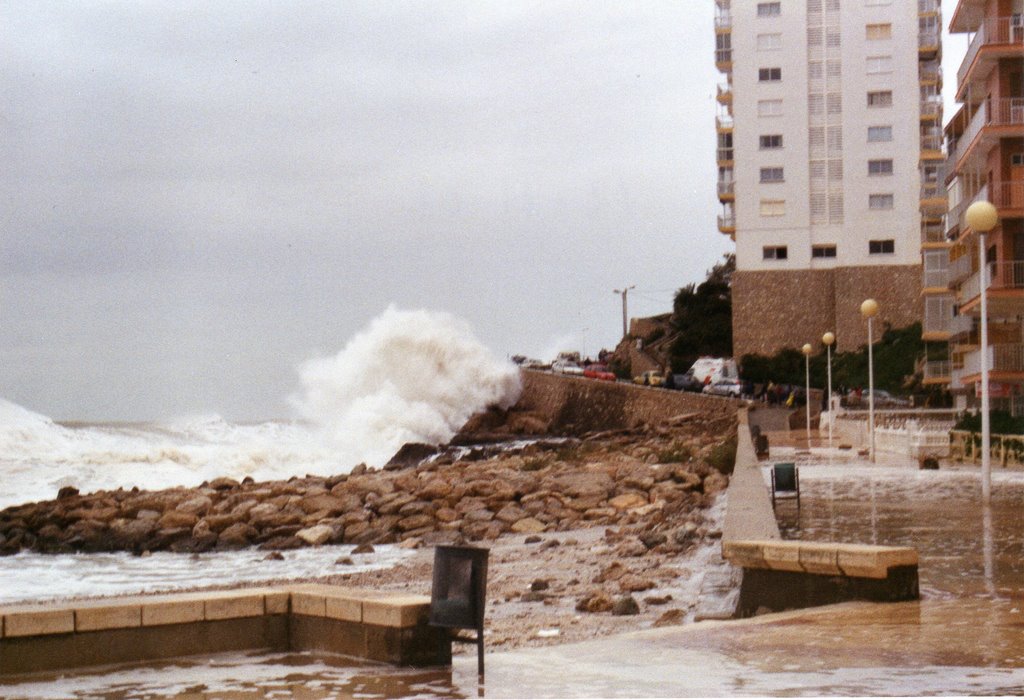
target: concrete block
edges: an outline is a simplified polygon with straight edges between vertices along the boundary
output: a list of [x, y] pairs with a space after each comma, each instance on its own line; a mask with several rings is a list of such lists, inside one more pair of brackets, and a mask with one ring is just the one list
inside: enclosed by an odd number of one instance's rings
[[845, 576], [884, 579], [888, 576], [889, 568], [897, 566], [918, 566], [918, 556], [915, 549], [902, 547], [881, 547], [864, 545], [847, 544], [838, 546], [838, 565]]
[[428, 614], [430, 602], [429, 597], [413, 595], [407, 596], [395, 596], [387, 599], [367, 600], [363, 602], [363, 623], [382, 626], [403, 628], [416, 626], [420, 619]]
[[204, 620], [204, 600], [200, 598], [183, 598], [171, 597], [147, 602], [142, 605], [142, 626], [146, 627], [151, 626], [197, 622]]
[[269, 615], [288, 614], [290, 611], [290, 595], [288, 591], [284, 590], [272, 590], [264, 593], [265, 609], [265, 614]]
[[354, 622], [363, 622], [363, 601], [353, 596], [340, 593], [332, 595], [328, 594], [325, 598], [326, 611], [325, 612], [326, 617], [333, 619]]
[[829, 543], [800, 543], [799, 550], [799, 563], [804, 570], [810, 573], [829, 575], [841, 575], [837, 560], [838, 556], [837, 545]]
[[774, 570], [800, 572], [804, 571], [800, 561], [800, 543], [795, 541], [783, 541], [765, 541], [763, 545], [763, 552], [765, 567]]
[[73, 608], [35, 608], [15, 609], [11, 608], [3, 611], [5, 638], [72, 633], [75, 628], [75, 617]]
[[107, 601], [102, 604], [77, 604], [75, 611], [75, 630], [79, 632], [100, 630], [134, 628], [142, 626], [142, 606], [138, 603], [122, 603], [118, 601]]
[[264, 595], [260, 593], [254, 593], [239, 591], [233, 591], [209, 596], [204, 603], [204, 620], [220, 620], [249, 617], [264, 616]]
[[293, 614], [304, 615], [314, 617], [326, 617], [326, 608], [325, 595], [320, 593], [301, 591], [293, 591], [291, 595], [291, 611]]
[[736, 566], [748, 568], [762, 568], [766, 567], [764, 556], [765, 541], [736, 540], [734, 541], [722, 541], [722, 558]]

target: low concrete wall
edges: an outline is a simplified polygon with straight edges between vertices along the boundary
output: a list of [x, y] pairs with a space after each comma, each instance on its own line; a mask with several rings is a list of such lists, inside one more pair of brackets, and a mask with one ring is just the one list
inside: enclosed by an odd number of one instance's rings
[[621, 429], [663, 424], [680, 415], [696, 413], [707, 419], [733, 422], [739, 402], [731, 399], [687, 392], [645, 387], [624, 382], [608, 382], [528, 370], [523, 372], [523, 393], [516, 409], [538, 413], [551, 423], [552, 429], [582, 432]]
[[451, 643], [448, 630], [428, 626], [429, 598], [323, 585], [297, 585], [290, 588], [270, 588], [132, 597], [64, 603], [0, 607], [0, 674], [14, 674], [243, 650], [316, 650], [400, 665], [433, 665], [451, 662]]
[[722, 559], [744, 570], [735, 612], [735, 616], [748, 617], [764, 610], [776, 611], [829, 604], [854, 599], [889, 602], [918, 599], [918, 553], [911, 548], [782, 540], [771, 503], [771, 495], [755, 453], [749, 431], [746, 411], [741, 411], [739, 417], [739, 437], [736, 462], [727, 495], [727, 505], [722, 543]]

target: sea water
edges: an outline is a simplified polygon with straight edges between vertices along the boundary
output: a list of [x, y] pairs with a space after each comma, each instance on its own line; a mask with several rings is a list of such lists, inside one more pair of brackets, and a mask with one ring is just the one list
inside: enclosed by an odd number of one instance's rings
[[[171, 418], [152, 422], [61, 422], [0, 398], [0, 507], [54, 498], [62, 487], [74, 487], [83, 493], [121, 488], [158, 489], [180, 486], [193, 487], [216, 478], [285, 480], [293, 476], [345, 474], [360, 463], [381, 467], [405, 442], [446, 443], [473, 414], [491, 405], [508, 407], [520, 396], [519, 370], [481, 345], [464, 322], [446, 313], [391, 309], [381, 314], [334, 356], [311, 359], [297, 368], [297, 387], [289, 399], [295, 413], [289, 418], [237, 424], [215, 414]], [[140, 559], [126, 554], [59, 555], [22, 554], [0, 558], [0, 602], [116, 594], [201, 586], [231, 585], [256, 580], [298, 579], [343, 572], [335, 565], [352, 547], [329, 547], [285, 553], [285, 561], [264, 561], [265, 552], [208, 553], [198, 557], [166, 553]], [[347, 572], [392, 565], [406, 554], [386, 546], [370, 557], [357, 556]]]

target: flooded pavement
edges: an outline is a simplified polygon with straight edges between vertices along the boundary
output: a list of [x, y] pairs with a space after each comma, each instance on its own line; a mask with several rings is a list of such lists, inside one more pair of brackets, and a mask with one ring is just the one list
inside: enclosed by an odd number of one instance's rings
[[945, 467], [937, 471], [919, 471], [916, 464], [888, 457], [876, 465], [825, 450], [804, 454], [773, 449], [773, 461], [796, 461], [800, 467], [802, 503], [780, 502], [780, 522], [785, 538], [914, 546], [920, 553], [921, 601], [892, 604], [852, 603], [728, 622], [711, 622], [649, 630], [582, 643], [487, 654], [487, 678], [479, 683], [471, 648], [465, 646], [451, 669], [405, 670], [319, 658], [309, 654], [231, 655], [33, 680], [0, 686], [3, 697], [85, 698], [456, 697], [556, 697], [910, 695], [1024, 695], [1024, 471], [994, 470], [992, 507], [980, 506], [980, 481], [976, 467]]

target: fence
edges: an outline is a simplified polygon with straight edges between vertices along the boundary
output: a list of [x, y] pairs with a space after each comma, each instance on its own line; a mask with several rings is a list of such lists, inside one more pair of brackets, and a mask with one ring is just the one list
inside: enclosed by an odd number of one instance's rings
[[[1024, 436], [1018, 435], [991, 435], [990, 444], [990, 459], [1001, 466], [1024, 466]], [[980, 463], [982, 455], [980, 434], [968, 431], [959, 431], [955, 430], [950, 432], [949, 457], [959, 462]]]

